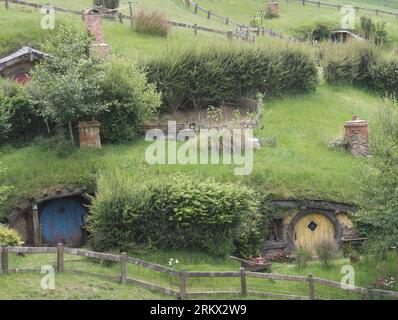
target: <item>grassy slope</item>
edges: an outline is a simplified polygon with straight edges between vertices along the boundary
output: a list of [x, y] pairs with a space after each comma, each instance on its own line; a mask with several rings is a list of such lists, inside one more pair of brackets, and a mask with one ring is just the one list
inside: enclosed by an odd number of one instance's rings
[[[0, 298], [5, 299], [158, 299], [171, 298], [156, 292], [145, 290], [133, 285], [123, 286], [97, 277], [70, 273], [55, 276], [55, 291], [41, 290], [40, 285], [41, 274], [13, 274], [0, 276]], [[154, 251], [143, 253], [138, 252], [133, 255], [150, 261], [167, 266], [170, 258], [176, 259], [180, 262], [171, 266], [174, 270], [201, 271], [234, 271], [239, 270], [239, 263], [227, 258], [215, 258], [203, 254], [184, 251]], [[331, 267], [327, 268], [322, 267], [317, 261], [312, 262], [306, 267], [300, 270], [291, 264], [274, 263], [272, 273], [307, 276], [310, 272], [316, 277], [338, 281], [342, 278], [341, 267], [350, 263], [347, 259], [336, 259]], [[249, 290], [306, 296], [308, 292], [307, 284], [294, 282], [247, 279]], [[355, 265], [355, 280], [357, 286], [368, 287], [372, 279], [378, 275], [378, 270], [392, 271], [394, 275], [396, 260], [395, 255], [391, 255], [386, 263], [371, 261], [364, 261]], [[197, 278], [188, 280], [187, 285], [188, 291], [238, 291], [240, 287], [240, 278]], [[120, 265], [99, 263], [92, 260], [83, 259], [76, 261], [76, 256], [65, 255], [65, 270], [82, 270], [94, 273], [118, 276], [120, 271]], [[128, 265], [128, 276], [179, 291], [177, 278], [152, 271], [133, 265]], [[56, 264], [56, 258], [54, 254], [42, 254], [23, 257], [10, 255], [10, 267], [30, 268]], [[323, 299], [361, 299], [359, 295], [349, 294], [339, 290], [316, 285], [316, 297]], [[216, 297], [209, 296], [205, 299], [226, 298], [233, 298], [232, 296]], [[16, 288], [15, 282], [20, 283]]]
[[239, 177], [233, 175], [233, 165], [186, 165], [182, 166], [170, 165], [151, 166], [145, 163], [144, 155], [147, 143], [140, 141], [133, 145], [115, 146], [105, 146], [102, 150], [90, 151], [79, 150], [65, 159], [59, 158], [51, 152], [41, 150], [34, 146], [22, 149], [4, 148], [0, 159], [7, 168], [7, 173], [1, 182], [15, 186], [12, 197], [15, 202], [40, 193], [47, 188], [74, 185], [89, 185], [99, 170], [108, 171], [120, 166], [131, 175], [141, 175], [146, 178], [183, 172], [201, 178], [212, 177], [221, 181], [228, 180], [245, 183], [264, 193], [269, 192], [282, 197], [302, 197], [332, 199], [340, 201], [354, 202], [356, 198], [354, 186], [355, 179], [354, 174], [362, 161], [344, 152], [329, 150], [327, 146], [329, 140], [342, 134], [344, 122], [355, 113], [366, 119], [376, 105], [382, 102], [372, 95], [356, 89], [321, 86], [316, 93], [305, 96], [286, 98], [282, 100], [266, 101], [263, 110], [263, 128], [256, 131], [258, 137], [276, 137], [277, 146], [272, 148], [265, 147], [255, 153], [253, 173], [249, 176]]

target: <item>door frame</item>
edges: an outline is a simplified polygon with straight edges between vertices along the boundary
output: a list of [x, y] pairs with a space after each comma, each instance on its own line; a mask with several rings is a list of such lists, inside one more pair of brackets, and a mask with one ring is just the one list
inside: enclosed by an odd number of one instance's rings
[[335, 240], [340, 247], [342, 236], [342, 229], [339, 221], [336, 215], [335, 211], [331, 211], [323, 209], [309, 208], [305, 208], [307, 209], [300, 210], [294, 217], [291, 221], [287, 228], [288, 228], [288, 246], [292, 251], [295, 247], [294, 239], [292, 238], [294, 231], [295, 226], [300, 219], [306, 215], [309, 214], [319, 213], [327, 217], [332, 223], [334, 227], [335, 231]]

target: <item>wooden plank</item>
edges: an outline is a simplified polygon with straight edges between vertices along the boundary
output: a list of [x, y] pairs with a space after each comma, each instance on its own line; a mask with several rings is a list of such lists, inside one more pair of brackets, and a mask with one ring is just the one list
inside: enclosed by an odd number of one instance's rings
[[159, 291], [167, 295], [178, 296], [181, 294], [174, 290], [156, 285], [148, 283], [144, 281], [131, 278], [127, 278], [127, 283], [132, 284], [134, 284], [142, 287], [146, 289], [152, 290]]
[[238, 272], [201, 272], [197, 271], [195, 272], [187, 272], [187, 277], [240, 277], [242, 273]]
[[64, 248], [64, 252], [68, 254], [81, 256], [86, 257], [112, 261], [119, 262], [120, 260], [120, 255], [116, 255], [112, 254], [102, 253], [80, 249], [68, 248]]
[[41, 272], [41, 268], [12, 268], [8, 270], [10, 271], [8, 272], [13, 273], [28, 273], [35, 272], [39, 273]]
[[246, 272], [246, 275], [250, 277], [257, 278], [267, 279], [274, 280], [294, 281], [302, 282], [306, 282], [308, 281], [307, 277], [301, 276], [286, 275], [278, 274], [256, 273], [258, 272]]
[[287, 294], [275, 293], [262, 292], [254, 291], [248, 291], [248, 295], [251, 296], [270, 297], [278, 298], [282, 298], [290, 300], [308, 300], [308, 297], [302, 296], [291, 295]]
[[9, 252], [12, 253], [29, 253], [33, 254], [48, 253], [57, 253], [57, 248], [55, 247], [8, 247]]
[[209, 295], [233, 295], [240, 296], [242, 292], [238, 291], [210, 291], [208, 292], [187, 292], [187, 296], [190, 297], [211, 296]]
[[149, 269], [157, 271], [171, 275], [178, 275], [178, 272], [174, 270], [160, 265], [147, 262], [140, 259], [129, 257], [127, 257], [127, 261], [128, 263], [138, 265], [146, 268]]

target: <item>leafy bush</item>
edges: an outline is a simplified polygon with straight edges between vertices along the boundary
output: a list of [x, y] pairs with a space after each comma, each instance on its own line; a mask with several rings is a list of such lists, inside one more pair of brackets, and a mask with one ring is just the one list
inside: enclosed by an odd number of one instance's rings
[[301, 93], [314, 90], [317, 84], [317, 72], [315, 64], [308, 54], [296, 48], [271, 48], [267, 49], [256, 47], [249, 48], [240, 46], [229, 46], [200, 50], [190, 49], [169, 52], [163, 56], [147, 63], [148, 79], [157, 85], [163, 96], [163, 110], [177, 109], [206, 108], [211, 105], [219, 105], [226, 101], [235, 101], [238, 97], [255, 95], [259, 92], [267, 96], [276, 96], [286, 93]]
[[331, 263], [333, 259], [335, 259], [338, 255], [338, 247], [337, 243], [333, 240], [325, 239], [323, 239], [317, 243], [315, 247], [315, 251], [320, 260], [322, 265], [326, 266], [330, 266]]
[[119, 0], [94, 0], [94, 5], [97, 6], [102, 6], [109, 9], [115, 9], [119, 7]]
[[190, 248], [197, 249], [217, 255], [221, 255], [234, 252], [234, 245], [242, 245], [238, 249], [242, 255], [250, 256], [254, 251], [258, 251], [261, 240], [260, 230], [253, 222], [260, 218], [255, 215], [256, 203], [255, 196], [249, 189], [231, 184], [222, 184], [210, 181], [199, 182], [183, 176], [164, 180], [152, 181], [145, 184], [132, 178], [126, 177], [121, 172], [117, 172], [111, 177], [101, 177], [99, 181], [99, 190], [97, 197], [93, 199], [92, 214], [89, 219], [89, 228], [93, 235], [93, 244], [97, 249], [128, 248], [135, 245], [150, 245], [157, 248]]
[[165, 13], [157, 10], [145, 9], [139, 9], [134, 18], [135, 29], [139, 32], [147, 34], [160, 36], [165, 37], [167, 36], [171, 29], [170, 24], [167, 23], [167, 18]]
[[22, 239], [18, 232], [4, 225], [0, 224], [0, 247], [1, 245], [14, 246], [19, 246], [23, 244]]
[[303, 269], [307, 266], [309, 261], [311, 261], [312, 257], [310, 252], [307, 250], [303, 248], [297, 248], [293, 251], [293, 255], [295, 258], [295, 263], [297, 268], [299, 269]]
[[42, 132], [43, 128], [43, 123], [38, 117], [29, 99], [29, 95], [27, 92], [25, 87], [15, 82], [5, 80], [0, 82], [0, 142], [7, 142], [19, 140], [24, 140], [32, 138], [36, 134]]
[[161, 98], [153, 84], [148, 84], [145, 74], [134, 63], [120, 59], [115, 59], [105, 64], [103, 68], [105, 75], [99, 84], [103, 93], [103, 100], [108, 105], [107, 110], [97, 117], [101, 122], [101, 134], [105, 142], [121, 142], [133, 139], [136, 135], [140, 126], [159, 109], [161, 102]]
[[361, 174], [358, 173], [357, 180], [357, 188], [361, 198], [361, 208], [354, 216], [355, 225], [361, 236], [369, 238], [365, 243], [368, 250], [378, 256], [383, 258], [390, 247], [398, 244], [398, 164], [397, 160], [398, 154], [398, 112], [394, 108], [385, 107], [383, 108], [378, 108], [372, 116], [370, 125], [372, 157], [367, 160]]
[[372, 46], [366, 43], [352, 42], [347, 44], [343, 44], [332, 46], [327, 46], [324, 55], [324, 77], [327, 82], [335, 84], [347, 83], [352, 84], [371, 87], [372, 85], [372, 75], [371, 70], [373, 65], [375, 65], [380, 58], [380, 53]]

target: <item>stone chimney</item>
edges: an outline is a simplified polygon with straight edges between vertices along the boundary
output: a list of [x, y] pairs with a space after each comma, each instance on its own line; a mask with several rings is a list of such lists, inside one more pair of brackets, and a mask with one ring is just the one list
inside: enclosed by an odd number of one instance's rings
[[270, 12], [276, 16], [279, 16], [280, 15], [280, 11], [279, 4], [277, 1], [272, 1], [272, 0], [268, 3], [267, 7], [270, 11]]
[[87, 122], [79, 122], [78, 129], [79, 129], [80, 147], [101, 148], [100, 129], [100, 123], [94, 120], [93, 121]]
[[364, 120], [360, 120], [359, 117], [354, 115], [351, 121], [346, 122], [344, 125], [345, 129], [345, 133], [344, 140], [346, 147], [353, 155], [358, 156], [365, 156], [369, 155], [369, 142], [368, 125], [368, 121]]
[[89, 51], [89, 56], [97, 56], [101, 58], [107, 58], [109, 54], [109, 45], [105, 43], [105, 41], [102, 29], [101, 19], [101, 15], [99, 10], [95, 9], [88, 9], [83, 14], [86, 27], [89, 33], [95, 37], [95, 42], [90, 46]]

